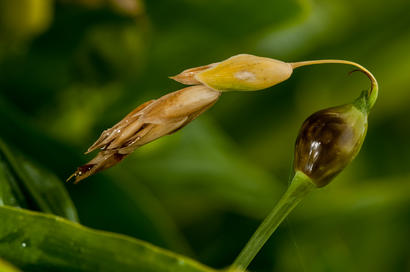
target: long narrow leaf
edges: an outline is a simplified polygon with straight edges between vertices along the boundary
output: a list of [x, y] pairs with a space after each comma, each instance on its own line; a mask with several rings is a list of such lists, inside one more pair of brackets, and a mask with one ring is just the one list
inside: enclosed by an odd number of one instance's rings
[[26, 271], [108, 271], [169, 272], [173, 271], [184, 272], [209, 272], [213, 270], [190, 259], [159, 248], [148, 243], [125, 236], [91, 229], [81, 225], [53, 215], [39, 213], [17, 208], [2, 206], [0, 210], [0, 256]]
[[0, 152], [0, 206], [6, 205], [11, 206], [26, 207], [25, 199], [23, 195], [18, 186], [17, 182], [4, 158]]
[[15, 180], [18, 179], [21, 190], [27, 193], [27, 197], [32, 198], [37, 207], [42, 211], [62, 216], [71, 220], [77, 222], [78, 218], [76, 210], [63, 184], [56, 176], [37, 165], [9, 147], [0, 139], [0, 151], [2, 156], [13, 171], [12, 171], [15, 176], [11, 178]]
[[1, 259], [0, 260], [0, 271], [3, 272], [20, 272], [20, 270], [19, 270], [9, 263]]

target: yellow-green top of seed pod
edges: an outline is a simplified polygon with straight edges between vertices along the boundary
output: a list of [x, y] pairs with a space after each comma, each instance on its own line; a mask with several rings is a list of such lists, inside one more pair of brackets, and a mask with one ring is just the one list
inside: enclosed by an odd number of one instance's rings
[[195, 79], [204, 84], [214, 89], [221, 91], [255, 91], [267, 88], [279, 83], [287, 79], [291, 76], [293, 70], [290, 64], [278, 60], [245, 54], [240, 54], [221, 62], [209, 69], [207, 69], [195, 75]]

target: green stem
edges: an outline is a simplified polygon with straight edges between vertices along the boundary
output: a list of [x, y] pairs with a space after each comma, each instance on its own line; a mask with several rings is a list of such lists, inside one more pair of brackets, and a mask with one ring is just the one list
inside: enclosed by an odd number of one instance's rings
[[329, 59], [325, 59], [323, 60], [314, 60], [289, 63], [292, 67], [293, 69], [304, 66], [319, 64], [345, 64], [354, 66], [358, 68], [358, 71], [360, 71], [367, 75], [371, 82], [371, 87], [367, 94], [366, 101], [367, 99], [367, 110], [370, 111], [378, 97], [378, 84], [376, 79], [371, 72], [361, 65], [357, 63], [349, 61], [343, 60]]
[[261, 224], [231, 266], [230, 271], [240, 272], [245, 270], [263, 246], [280, 224], [300, 201], [311, 191], [316, 187], [306, 175], [299, 171], [297, 171], [294, 176], [286, 192], [279, 201], [270, 213]]

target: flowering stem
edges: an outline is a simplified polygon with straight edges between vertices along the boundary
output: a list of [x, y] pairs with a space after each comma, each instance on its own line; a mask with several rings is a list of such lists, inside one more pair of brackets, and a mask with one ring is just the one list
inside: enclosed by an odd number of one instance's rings
[[369, 112], [371, 108], [372, 108], [377, 98], [378, 94], [378, 84], [376, 79], [371, 72], [366, 69], [366, 68], [359, 64], [354, 62], [343, 60], [330, 59], [327, 59], [323, 60], [314, 60], [289, 63], [292, 67], [293, 69], [304, 66], [319, 64], [344, 64], [351, 65], [356, 67], [362, 72], [366, 74], [371, 81], [371, 87], [369, 91], [367, 93], [367, 107]]
[[316, 187], [311, 181], [310, 178], [298, 170], [294, 176], [286, 192], [279, 201], [270, 213], [264, 220], [253, 235], [244, 248], [240, 253], [228, 271], [237, 272], [245, 271], [248, 266], [266, 242], [281, 223], [287, 216], [306, 195]]

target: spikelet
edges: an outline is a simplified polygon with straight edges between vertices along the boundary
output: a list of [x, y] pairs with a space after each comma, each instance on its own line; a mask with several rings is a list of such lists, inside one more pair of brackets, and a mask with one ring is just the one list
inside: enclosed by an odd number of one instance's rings
[[188, 87], [168, 94], [156, 100], [151, 100], [139, 106], [131, 112], [111, 128], [104, 131], [96, 142], [87, 150], [86, 154], [98, 149], [100, 150], [96, 157], [86, 164], [78, 168], [67, 180], [74, 178], [76, 183], [85, 178], [98, 172], [113, 166], [119, 162], [139, 147], [166, 135], [172, 134], [186, 125], [212, 106], [219, 98], [220, 92], [211, 89], [202, 85]]

